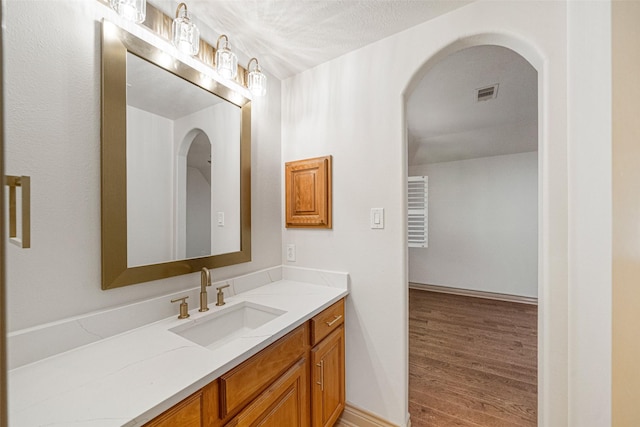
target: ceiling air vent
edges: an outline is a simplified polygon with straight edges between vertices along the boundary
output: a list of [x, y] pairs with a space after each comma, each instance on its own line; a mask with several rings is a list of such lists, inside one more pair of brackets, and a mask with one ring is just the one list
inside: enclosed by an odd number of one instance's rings
[[476, 90], [476, 101], [479, 102], [494, 99], [497, 97], [498, 88], [499, 84], [494, 84], [494, 85], [477, 89]]

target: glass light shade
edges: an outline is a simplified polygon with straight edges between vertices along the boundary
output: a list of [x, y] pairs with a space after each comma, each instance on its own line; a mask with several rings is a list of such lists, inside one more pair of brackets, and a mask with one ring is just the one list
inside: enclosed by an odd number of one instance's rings
[[237, 57], [229, 48], [228, 42], [224, 46], [216, 51], [215, 59], [216, 69], [219, 74], [224, 78], [229, 79], [234, 79], [237, 75], [238, 62]]
[[146, 0], [110, 0], [110, 6], [123, 18], [136, 23], [141, 23], [145, 20], [146, 14]]
[[266, 93], [267, 76], [263, 74], [259, 68], [249, 73], [247, 79], [247, 86], [251, 93], [256, 96], [264, 96]]
[[195, 24], [191, 21], [189, 12], [185, 9], [181, 9], [178, 16], [173, 20], [172, 29], [172, 43], [182, 52], [194, 56], [198, 54], [199, 50], [199, 43], [200, 35], [199, 30]]

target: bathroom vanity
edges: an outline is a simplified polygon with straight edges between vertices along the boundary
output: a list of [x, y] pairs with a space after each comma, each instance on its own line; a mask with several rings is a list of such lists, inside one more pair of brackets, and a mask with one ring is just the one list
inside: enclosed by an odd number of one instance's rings
[[[339, 416], [344, 406], [345, 394], [344, 388], [345, 298], [348, 293], [348, 274], [279, 267], [227, 281], [231, 286], [224, 307], [211, 306], [208, 312], [199, 313], [196, 302], [191, 304], [188, 319], [178, 319], [178, 307], [170, 303], [171, 295], [149, 303], [166, 305], [174, 311], [175, 315], [9, 370], [9, 417], [11, 426], [78, 425], [107, 426], [245, 426], [260, 420], [264, 425], [283, 426], [331, 426]], [[139, 303], [117, 309], [118, 313], [97, 313], [90, 316], [134, 317], [146, 309]], [[69, 318], [69, 328], [91, 325], [90, 318]], [[198, 287], [190, 291], [188, 302], [194, 302]], [[24, 331], [25, 339], [34, 331]], [[59, 322], [51, 328], [61, 328]]]
[[147, 427], [176, 426], [249, 426], [254, 424], [280, 426], [333, 426], [344, 408], [345, 399], [344, 378], [344, 301], [341, 299], [273, 344], [223, 375], [148, 423]]

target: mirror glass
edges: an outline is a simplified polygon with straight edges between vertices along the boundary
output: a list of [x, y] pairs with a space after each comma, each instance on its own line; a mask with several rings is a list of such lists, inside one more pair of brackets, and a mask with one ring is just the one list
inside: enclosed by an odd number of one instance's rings
[[127, 83], [127, 261], [129, 267], [234, 252], [240, 250], [239, 171], [241, 111], [239, 107], [129, 52], [126, 57]]
[[103, 23], [102, 94], [102, 240], [103, 290], [197, 271], [204, 267], [212, 268], [250, 261], [250, 101], [241, 94], [221, 85], [193, 68], [107, 21]]

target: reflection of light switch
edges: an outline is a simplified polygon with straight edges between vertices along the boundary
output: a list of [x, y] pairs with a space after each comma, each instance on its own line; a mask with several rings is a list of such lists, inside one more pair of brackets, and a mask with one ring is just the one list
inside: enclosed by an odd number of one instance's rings
[[383, 229], [384, 227], [384, 209], [382, 208], [372, 208], [371, 211], [370, 221], [370, 225], [372, 229]]
[[224, 212], [217, 212], [217, 225], [221, 227], [224, 226]]

